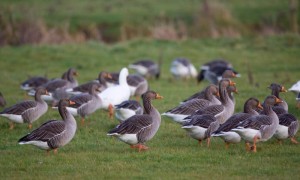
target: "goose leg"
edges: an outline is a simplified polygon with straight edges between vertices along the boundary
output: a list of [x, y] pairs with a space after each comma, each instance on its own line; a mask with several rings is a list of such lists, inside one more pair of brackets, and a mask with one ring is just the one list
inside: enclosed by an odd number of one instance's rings
[[229, 144], [229, 142], [225, 142], [225, 148], [228, 149], [229, 149], [230, 142]]
[[58, 150], [57, 152], [57, 148], [56, 148], [53, 150], [55, 155], [56, 153], [57, 155]]
[[139, 153], [140, 152], [143, 150], [147, 150], [149, 148], [147, 146], [140, 144], [138, 144]]
[[292, 137], [291, 140], [292, 143], [294, 144], [298, 144], [298, 141], [294, 138], [296, 137]]
[[209, 149], [210, 145], [210, 137], [208, 137], [207, 140], [207, 146]]
[[246, 151], [250, 151], [251, 147], [250, 149], [250, 143], [248, 142], [245, 143]]
[[46, 155], [49, 156], [50, 154], [50, 150], [48, 150], [50, 149], [46, 150]]
[[10, 130], [14, 129], [14, 122], [10, 122], [10, 127], [9, 128]]
[[257, 152], [256, 147], [256, 142], [258, 138], [256, 135], [253, 139], [253, 146], [251, 147], [251, 151], [256, 152]]
[[32, 124], [30, 122], [28, 125], [28, 129], [31, 129], [32, 128]]
[[109, 112], [109, 118], [112, 119], [113, 117], [114, 110], [112, 104], [110, 104], [108, 108]]
[[82, 117], [81, 120], [81, 125], [83, 126], [85, 121], [84, 117]]
[[201, 147], [202, 145], [202, 140], [200, 139], [199, 138], [198, 143]]

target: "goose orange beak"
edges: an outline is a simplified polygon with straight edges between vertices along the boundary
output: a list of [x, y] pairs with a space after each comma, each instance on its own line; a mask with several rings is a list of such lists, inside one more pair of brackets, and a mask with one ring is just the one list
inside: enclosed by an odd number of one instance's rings
[[281, 92], [287, 92], [287, 91], [283, 85], [280, 91]]
[[235, 77], [233, 78], [237, 77], [235, 73], [232, 73], [232, 77]]
[[77, 104], [73, 101], [70, 101], [70, 105], [72, 105]]
[[275, 102], [276, 104], [284, 102], [278, 98], [276, 98]]
[[236, 88], [233, 92], [237, 94], [239, 94], [239, 93], [237, 89]]
[[106, 78], [112, 79], [112, 78], [111, 74], [107, 73], [105, 75]]
[[262, 111], [263, 109], [263, 108], [261, 104], [262, 103], [258, 103], [257, 108], [261, 109]]
[[157, 93], [155, 99], [163, 99], [163, 96], [162, 96], [158, 94]]
[[235, 86], [236, 84], [236, 83], [230, 80], [228, 81], [230, 81], [229, 84], [231, 86]]
[[218, 91], [215, 95], [218, 97], [220, 97], [220, 93]]

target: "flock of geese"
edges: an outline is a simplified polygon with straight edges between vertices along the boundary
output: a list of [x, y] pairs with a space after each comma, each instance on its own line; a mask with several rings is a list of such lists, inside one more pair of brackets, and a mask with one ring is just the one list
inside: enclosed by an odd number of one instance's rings
[[[125, 66], [118, 73], [100, 72], [97, 79], [79, 85], [75, 77], [79, 74], [74, 68], [68, 69], [60, 78], [50, 79], [43, 77], [32, 77], [22, 83], [20, 88], [26, 91], [29, 95], [34, 96], [34, 100], [25, 100], [4, 109], [0, 115], [10, 120], [10, 129], [14, 129], [14, 123], [27, 123], [30, 130], [32, 128], [32, 124], [47, 112], [49, 102], [53, 109], [57, 108], [62, 120], [50, 120], [18, 140], [19, 144], [31, 144], [48, 151], [52, 150], [56, 153], [57, 149], [69, 143], [76, 134], [77, 124], [74, 116], [80, 116], [82, 125], [85, 123], [85, 118], [99, 109], [106, 109], [110, 118], [116, 117], [120, 123], [106, 134], [115, 137], [140, 151], [149, 149], [145, 143], [154, 137], [161, 124], [161, 116], [165, 116], [177, 123], [185, 130], [189, 136], [195, 139], [200, 143], [205, 139], [209, 147], [211, 137], [219, 137], [224, 140], [227, 149], [231, 143], [239, 143], [244, 139], [247, 151], [256, 152], [256, 142], [266, 141], [273, 137], [277, 138], [279, 141], [290, 138], [293, 143], [298, 143], [294, 137], [299, 128], [299, 123], [296, 117], [288, 112], [288, 106], [284, 99], [280, 98], [279, 93], [288, 91], [282, 85], [275, 83], [270, 84], [271, 95], [267, 96], [263, 103], [252, 97], [245, 102], [243, 112], [235, 113], [235, 99], [233, 93], [237, 93], [236, 84], [231, 79], [240, 76], [227, 61], [221, 59], [208, 62], [202, 66], [199, 73], [188, 59], [178, 58], [172, 62], [170, 70], [175, 79], [182, 79], [197, 78], [197, 82], [207, 79], [211, 84], [202, 90], [188, 97], [171, 109], [161, 114], [152, 104], [152, 100], [164, 98], [159, 94], [149, 88], [147, 78], [160, 78], [160, 65], [150, 60], [141, 60], [131, 64], [127, 67], [135, 70], [137, 74], [130, 74]], [[288, 90], [298, 93], [300, 92], [300, 81]], [[2, 94], [0, 92], [0, 105], [4, 107], [6, 103]], [[141, 96], [143, 106], [137, 101]], [[137, 100], [129, 99], [134, 96]]]

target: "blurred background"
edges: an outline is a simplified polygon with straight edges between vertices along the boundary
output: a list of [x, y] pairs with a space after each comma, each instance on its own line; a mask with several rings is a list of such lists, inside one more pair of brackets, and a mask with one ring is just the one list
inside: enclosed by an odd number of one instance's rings
[[113, 43], [140, 38], [168, 40], [175, 41], [196, 38], [209, 38], [232, 37], [237, 38], [245, 36], [249, 37], [254, 36], [265, 36], [290, 33], [296, 34], [300, 31], [298, 27], [299, 21], [299, 4], [298, 0], [202, 0], [150, 0], [109, 0], [53, 0], [49, 1], [33, 0], [1, 0], [0, 5], [0, 46], [9, 45], [15, 46], [26, 44], [55, 44], [91, 41], [97, 41], [105, 43]]

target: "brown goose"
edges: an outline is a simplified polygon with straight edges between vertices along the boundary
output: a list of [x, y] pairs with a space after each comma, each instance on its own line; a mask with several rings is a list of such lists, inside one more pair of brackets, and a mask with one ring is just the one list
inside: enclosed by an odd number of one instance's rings
[[0, 105], [1, 107], [5, 107], [6, 105], [6, 101], [2, 93], [0, 91]]
[[47, 77], [35, 76], [31, 77], [28, 78], [30, 79], [28, 79], [21, 83], [21, 84], [20, 88], [26, 91], [28, 91], [32, 89], [35, 89], [40, 86], [48, 82], [49, 81]]
[[156, 99], [161, 99], [162, 97], [157, 93], [153, 91], [148, 91], [142, 95], [143, 102], [144, 108], [144, 115], [135, 115], [126, 120], [122, 122], [112, 130], [108, 132], [107, 136], [115, 136], [120, 140], [132, 146], [130, 148], [138, 148], [139, 151], [149, 149], [143, 144], [147, 141], [153, 138], [160, 126], [161, 121], [161, 117], [157, 109], [151, 104], [151, 100]]
[[281, 142], [281, 141], [285, 139], [290, 138], [292, 143], [297, 144], [298, 144], [297, 139], [296, 141], [295, 136], [299, 129], [299, 123], [297, 118], [293, 115], [289, 113], [284, 113], [286, 114], [282, 114], [278, 115], [279, 121], [279, 125], [274, 135], [275, 138], [279, 140], [280, 144]]
[[63, 99], [59, 101], [59, 105], [58, 106], [59, 112], [63, 120], [62, 121], [56, 120], [52, 120], [48, 121], [43, 124], [38, 128], [34, 130], [30, 133], [23, 137], [17, 142], [20, 144], [31, 144], [43, 149], [47, 150], [47, 154], [48, 152], [53, 149], [55, 154], [56, 152], [57, 154], [57, 149], [69, 143], [73, 138], [75, 134], [77, 127], [76, 121], [72, 115], [71, 114], [66, 108], [68, 106], [74, 104], [74, 102], [70, 101], [67, 99]]
[[0, 116], [6, 117], [7, 118], [11, 121], [10, 128], [11, 129], [15, 128], [14, 127], [14, 122], [17, 123], [28, 123], [28, 126], [30, 130], [32, 126], [32, 123], [45, 113], [47, 112], [48, 106], [46, 102], [40, 97], [43, 95], [47, 95], [48, 93], [46, 89], [41, 87], [36, 90], [35, 96], [35, 100], [33, 102], [32, 100], [26, 101], [21, 102], [14, 105], [5, 109], [1, 112], [0, 111]]
[[278, 108], [282, 108], [283, 109], [287, 112], [288, 112], [288, 105], [284, 99], [280, 98], [279, 95], [280, 92], [287, 92], [287, 91], [284, 86], [281, 85], [276, 83], [273, 83], [268, 87], [272, 90], [271, 95], [273, 95], [280, 99], [281, 101], [282, 99], [282, 103], [280, 103], [276, 104], [273, 108], [273, 110]]
[[184, 119], [184, 121], [188, 121], [193, 117], [191, 116], [198, 115], [209, 114], [214, 115], [219, 122], [221, 124], [222, 124], [233, 114], [235, 105], [234, 104], [230, 98], [227, 91], [228, 86], [233, 86], [236, 84], [229, 79], [222, 79], [219, 84], [219, 89], [220, 99], [222, 104], [220, 105], [215, 105], [209, 106], [206, 108], [197, 111], [192, 114]]
[[237, 128], [232, 129], [232, 131], [237, 132], [241, 137], [241, 138], [247, 142], [253, 142], [253, 145], [251, 149], [254, 152], [256, 152], [256, 143], [262, 141], [266, 141], [270, 139], [275, 133], [277, 128], [278, 128], [279, 122], [278, 116], [276, 114], [272, 109], [274, 105], [282, 102], [282, 100], [278, 99], [276, 96], [272, 95], [266, 98], [263, 105], [264, 110], [266, 114], [264, 115], [258, 115], [252, 116], [249, 118], [243, 121], [239, 124]]
[[143, 108], [139, 102], [135, 100], [126, 100], [128, 101], [123, 101], [121, 104], [115, 105], [115, 115], [117, 119], [121, 122], [136, 114], [139, 115], [143, 114]]
[[101, 90], [103, 90], [107, 88], [106, 79], [107, 78], [111, 78], [111, 75], [109, 73], [105, 72], [100, 72], [98, 76], [98, 79], [95, 81], [91, 81], [80, 85], [73, 88], [71, 88], [66, 90], [69, 94], [74, 95], [80, 94], [83, 93], [88, 93], [92, 85], [96, 83], [99, 84], [101, 84]]
[[69, 112], [74, 116], [80, 115], [82, 119], [81, 118], [81, 123], [83, 126], [85, 117], [93, 113], [98, 109], [101, 108], [101, 103], [102, 103], [101, 99], [98, 95], [99, 92], [101, 92], [101, 85], [98, 83], [93, 83], [89, 90], [89, 93], [84, 93], [72, 96], [71, 98], [70, 96], [70, 101], [74, 102], [76, 104], [69, 105], [71, 106], [66, 107]]
[[204, 92], [204, 99], [195, 98], [180, 104], [174, 108], [170, 109], [161, 115], [166, 116], [170, 118], [176, 122], [181, 124], [185, 122], [183, 119], [192, 114], [196, 111], [198, 110], [202, 110], [208, 107], [209, 106], [220, 104], [220, 102], [217, 98], [216, 96], [219, 96], [219, 92], [215, 90], [218, 90], [213, 86], [215, 85], [211, 85], [207, 87]]
[[[226, 148], [228, 148], [231, 143], [238, 143], [241, 141], [241, 137], [237, 133], [232, 131], [232, 129], [237, 127], [239, 123], [247, 119], [252, 116], [256, 115], [260, 115], [259, 114], [256, 110], [257, 109], [263, 109], [263, 108], [260, 103], [256, 98], [250, 98], [245, 102], [244, 107], [244, 111], [240, 113], [237, 113], [233, 115], [212, 134], [213, 137], [218, 137], [222, 138], [225, 142]], [[250, 148], [249, 144], [246, 144], [248, 148], [249, 146]]]

